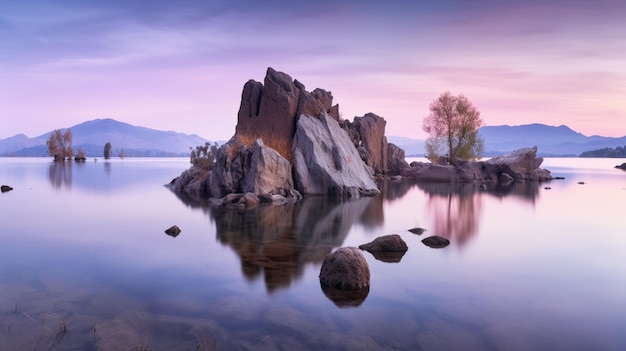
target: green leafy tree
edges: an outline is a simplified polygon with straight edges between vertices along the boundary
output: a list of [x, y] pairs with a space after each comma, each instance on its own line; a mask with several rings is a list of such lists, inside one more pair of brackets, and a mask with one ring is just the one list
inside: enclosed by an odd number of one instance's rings
[[110, 159], [111, 157], [111, 152], [112, 146], [110, 142], [107, 142], [104, 147], [104, 158], [106, 159]]
[[429, 134], [426, 144], [426, 153], [430, 160], [437, 163], [441, 156], [446, 155], [448, 162], [453, 164], [458, 160], [466, 160], [477, 159], [482, 156], [484, 141], [478, 134], [478, 130], [482, 124], [480, 113], [472, 103], [462, 94], [455, 96], [449, 92], [445, 92], [429, 105], [430, 114], [423, 119], [423, 130]]
[[73, 156], [72, 141], [72, 134], [70, 129], [67, 129], [64, 133], [57, 129], [52, 132], [49, 137], [46, 143], [48, 148], [48, 154], [54, 157], [54, 161], [66, 161], [64, 160], [69, 159]]

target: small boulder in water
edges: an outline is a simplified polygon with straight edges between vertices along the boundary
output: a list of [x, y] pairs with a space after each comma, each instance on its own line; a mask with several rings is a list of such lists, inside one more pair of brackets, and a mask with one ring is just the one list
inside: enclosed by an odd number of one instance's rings
[[427, 230], [423, 228], [416, 227], [416, 228], [409, 229], [408, 231], [414, 234], [420, 235], [424, 233]]
[[423, 239], [422, 242], [424, 244], [432, 248], [442, 248], [447, 246], [451, 243], [448, 239], [436, 235]]
[[391, 235], [387, 235], [379, 237], [369, 243], [358, 246], [361, 250], [365, 250], [371, 253], [377, 259], [384, 262], [399, 262], [408, 249], [407, 245], [399, 235], [395, 234]]
[[166, 234], [172, 237], [177, 237], [180, 233], [181, 231], [179, 227], [175, 225], [172, 226], [166, 230], [165, 231]]
[[4, 193], [12, 190], [14, 189], [10, 186], [6, 185], [2, 185], [0, 188], [1, 192]]

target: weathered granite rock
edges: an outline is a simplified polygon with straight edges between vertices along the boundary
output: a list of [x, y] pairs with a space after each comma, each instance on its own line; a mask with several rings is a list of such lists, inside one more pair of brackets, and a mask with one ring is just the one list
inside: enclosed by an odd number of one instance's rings
[[543, 161], [543, 158], [536, 156], [538, 147], [534, 146], [535, 147], [516, 150], [506, 155], [494, 157], [484, 162], [485, 165], [494, 166], [500, 171], [498, 174], [505, 173], [517, 180], [551, 180], [552, 178], [549, 171], [539, 168]]
[[177, 237], [181, 232], [180, 228], [178, 226], [174, 225], [169, 228], [165, 230], [165, 233], [170, 236], [173, 237]]
[[468, 161], [457, 161], [454, 166], [428, 163], [416, 162], [411, 163], [411, 168], [406, 173], [407, 176], [412, 177], [419, 181], [442, 182], [468, 182], [475, 181], [508, 183], [512, 181], [538, 181], [553, 180], [554, 178], [550, 175], [550, 171], [539, 168], [544, 159], [536, 157], [537, 147], [516, 150], [506, 155], [495, 157], [486, 161], [480, 161], [476, 162]]
[[294, 178], [297, 190], [306, 194], [326, 194], [353, 197], [377, 194], [378, 190], [373, 177], [359, 156], [356, 150], [345, 132], [333, 118], [329, 117], [326, 113], [322, 113], [318, 119], [304, 115], [299, 118], [293, 145], [293, 160]]
[[385, 134], [386, 121], [381, 117], [373, 113], [368, 113], [361, 117], [355, 117], [353, 122], [346, 121], [342, 121], [341, 126], [348, 134], [353, 143], [357, 149], [361, 157], [376, 175], [401, 175], [410, 168], [405, 159], [404, 151], [395, 145], [388, 143]]
[[451, 242], [447, 239], [436, 235], [424, 239], [423, 238], [422, 243], [432, 248], [443, 248], [449, 245], [450, 243]]
[[369, 266], [363, 255], [359, 249], [354, 247], [342, 247], [325, 257], [320, 272], [319, 278], [322, 285], [337, 289], [346, 290], [357, 290], [370, 287], [370, 273]]
[[243, 139], [262, 139], [267, 146], [276, 149], [285, 157], [290, 156], [285, 152], [290, 150], [295, 130], [297, 118], [302, 114], [316, 117], [325, 112], [332, 116], [335, 120], [339, 120], [339, 113], [338, 106], [332, 106], [332, 94], [322, 89], [316, 89], [310, 93], [306, 91], [304, 85], [283, 72], [278, 72], [269, 66], [264, 80], [264, 84], [251, 80], [246, 83], [243, 89], [235, 135]]
[[172, 180], [168, 186], [177, 193], [193, 197], [202, 198], [211, 197], [209, 182], [210, 174], [202, 171], [199, 167], [192, 167], [187, 170], [183, 171], [180, 176]]
[[372, 113], [368, 113], [362, 117], [355, 117], [353, 124], [360, 136], [361, 145], [367, 150], [368, 158], [365, 160], [367, 165], [373, 168], [377, 174], [383, 174], [387, 169], [387, 150], [388, 146], [386, 137], [385, 136], [385, 130], [386, 122], [383, 118]]
[[236, 138], [231, 138], [230, 141], [220, 147], [217, 153], [214, 168], [210, 174], [210, 192], [212, 196], [220, 198], [231, 193], [241, 193], [241, 182], [244, 176], [244, 159], [248, 148]]
[[0, 188], [1, 192], [4, 193], [12, 190], [14, 189], [10, 186], [6, 185], [2, 185]]
[[405, 151], [401, 148], [392, 143], [388, 143], [387, 152], [387, 168], [385, 173], [390, 176], [407, 175], [410, 171], [410, 167], [406, 160]]
[[265, 147], [261, 139], [257, 139], [252, 147], [248, 149], [249, 155], [246, 159], [244, 170], [244, 177], [242, 180], [241, 188], [243, 192], [249, 192], [255, 194], [273, 194], [286, 195], [294, 186], [291, 171], [291, 164], [275, 150]]
[[408, 246], [400, 236], [395, 234], [377, 237], [372, 242], [358, 246], [360, 249], [372, 253], [376, 259], [386, 262], [399, 262], [408, 249]]
[[[373, 177], [374, 173], [384, 174], [387, 170], [387, 161], [391, 154], [398, 158], [394, 163], [394, 173], [401, 174], [403, 169], [410, 169], [404, 160], [404, 152], [396, 147], [390, 148], [384, 136], [385, 120], [371, 113], [358, 119], [353, 125], [348, 122], [344, 131], [339, 125], [340, 120], [338, 105], [332, 105], [332, 94], [322, 88], [307, 92], [303, 84], [284, 73], [276, 71], [269, 67], [263, 84], [250, 80], [244, 85], [235, 135], [218, 149], [213, 167], [209, 170], [193, 167], [170, 183], [170, 187], [183, 196], [221, 198], [230, 193], [252, 193], [259, 197], [259, 202], [279, 203], [301, 198], [301, 194], [327, 194], [351, 197], [373, 196], [379, 193]], [[241, 206], [238, 199], [235, 203], [222, 201], [220, 203]], [[368, 160], [374, 166], [368, 166], [361, 158]], [[256, 201], [246, 201], [245, 206], [251, 205]], [[362, 153], [357, 152], [357, 145]]]

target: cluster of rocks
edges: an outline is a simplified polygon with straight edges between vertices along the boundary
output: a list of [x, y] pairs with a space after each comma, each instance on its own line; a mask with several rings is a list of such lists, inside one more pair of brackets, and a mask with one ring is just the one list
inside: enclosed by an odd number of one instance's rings
[[418, 162], [412, 162], [409, 169], [403, 175], [413, 178], [419, 181], [442, 182], [484, 182], [508, 184], [514, 181], [545, 181], [555, 179], [549, 170], [540, 168], [544, 158], [537, 157], [537, 146], [529, 148], [524, 148], [517, 150], [505, 155], [494, 157], [485, 161], [458, 161], [453, 164], [442, 164]]
[[296, 201], [306, 194], [331, 195], [347, 197], [373, 196], [380, 193], [375, 180], [384, 177], [399, 177], [412, 178], [418, 181], [445, 182], [511, 182], [515, 180], [551, 180], [550, 172], [539, 168], [543, 160], [536, 157], [537, 147], [517, 150], [507, 155], [480, 162], [459, 162], [438, 164], [415, 162], [409, 165], [401, 148], [387, 141], [385, 134], [386, 120], [372, 112], [351, 121], [341, 119], [338, 104], [334, 105], [331, 92], [318, 88], [309, 93], [303, 84], [284, 73], [276, 71], [269, 67], [263, 83], [251, 80], [244, 84], [235, 134], [228, 142], [220, 147], [212, 169], [192, 167], [170, 182], [170, 186], [177, 194], [199, 198], [223, 199], [222, 203], [233, 204], [233, 199], [224, 197], [230, 194], [241, 194], [236, 199], [238, 205], [253, 203]]
[[260, 196], [260, 200], [272, 198], [272, 201], [297, 200], [304, 194], [335, 195], [349, 197], [372, 196], [379, 193], [375, 177], [389, 174], [400, 175], [402, 169], [410, 168], [404, 159], [404, 152], [397, 146], [387, 143], [385, 135], [385, 120], [381, 117], [371, 113], [355, 118], [353, 122], [341, 119], [338, 105], [332, 105], [333, 96], [330, 92], [319, 88], [308, 93], [303, 84], [284, 73], [268, 68], [264, 84], [251, 80], [244, 85], [235, 134], [228, 142], [219, 148], [213, 169], [208, 171], [193, 167], [171, 182], [171, 187], [178, 193], [201, 198], [222, 198], [231, 193], [250, 193]]
[[[353, 247], [342, 247], [327, 255], [320, 270], [319, 278], [321, 287], [326, 296], [340, 307], [353, 306], [359, 306], [365, 299], [369, 293], [370, 281], [370, 273], [369, 266], [361, 250], [368, 251], [378, 260], [385, 262], [399, 262], [408, 249], [406, 242], [397, 234], [379, 236], [371, 242], [361, 245], [357, 248]], [[434, 235], [421, 240], [423, 244], [432, 248], [443, 248], [450, 244], [449, 239]], [[420, 235], [426, 231], [421, 228], [412, 228], [410, 232]]]

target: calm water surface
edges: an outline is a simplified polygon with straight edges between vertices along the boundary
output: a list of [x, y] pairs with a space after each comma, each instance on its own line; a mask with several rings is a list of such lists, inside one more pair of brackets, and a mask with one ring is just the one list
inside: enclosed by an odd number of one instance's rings
[[[246, 211], [228, 210], [182, 200], [163, 186], [189, 166], [187, 159], [132, 159], [55, 164], [48, 159], [0, 158], [0, 183], [11, 185], [15, 190], [0, 194], [0, 350], [147, 350], [622, 350], [626, 348], [626, 212], [626, 172], [612, 168], [625, 160], [607, 159], [546, 159], [542, 166], [567, 179], [540, 184], [524, 183], [508, 187], [468, 185], [385, 183], [382, 196], [345, 202], [313, 197], [297, 204]], [[384, 234], [400, 234], [410, 248], [398, 263], [383, 262], [364, 252], [371, 269], [371, 287], [367, 298], [356, 307], [333, 301], [321, 291], [318, 276], [324, 256], [340, 246], [358, 246]], [[422, 238], [435, 234], [450, 238], [451, 246], [433, 250], [420, 243]], [[174, 239], [163, 232], [176, 223], [183, 231]], [[428, 229], [421, 237], [406, 230], [417, 226]]]

